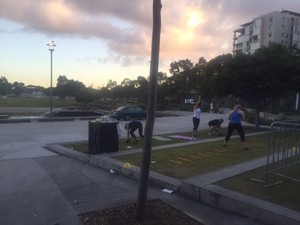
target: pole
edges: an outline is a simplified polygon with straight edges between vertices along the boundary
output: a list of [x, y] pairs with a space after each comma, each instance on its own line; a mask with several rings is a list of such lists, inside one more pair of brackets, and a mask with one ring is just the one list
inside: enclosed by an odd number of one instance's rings
[[296, 99], [295, 110], [297, 111], [298, 110], [299, 100], [299, 93], [296, 94]]
[[50, 50], [50, 122], [52, 122], [52, 116], [53, 100], [53, 95], [52, 80], [52, 60], [53, 50]]

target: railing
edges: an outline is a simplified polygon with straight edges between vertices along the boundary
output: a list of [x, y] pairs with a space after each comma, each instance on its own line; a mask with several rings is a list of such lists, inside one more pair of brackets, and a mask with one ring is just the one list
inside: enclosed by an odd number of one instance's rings
[[295, 176], [291, 174], [287, 175], [286, 170], [291, 166], [300, 163], [300, 119], [294, 120], [277, 122], [273, 122], [270, 127], [269, 145], [267, 158], [267, 162], [266, 181], [267, 185], [273, 185], [279, 182], [279, 177], [283, 177], [289, 179], [300, 181], [300, 177]]

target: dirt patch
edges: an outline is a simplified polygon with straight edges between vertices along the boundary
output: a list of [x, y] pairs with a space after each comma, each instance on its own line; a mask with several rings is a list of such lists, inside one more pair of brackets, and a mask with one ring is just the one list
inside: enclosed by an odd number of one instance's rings
[[186, 224], [193, 225], [204, 225], [199, 222], [185, 214], [162, 201], [158, 199], [154, 200], [148, 201], [146, 205], [145, 216], [143, 223], [139, 223], [135, 221], [135, 212], [136, 204], [123, 205], [118, 207], [101, 210], [80, 214], [79, 216], [84, 225], [182, 225]]

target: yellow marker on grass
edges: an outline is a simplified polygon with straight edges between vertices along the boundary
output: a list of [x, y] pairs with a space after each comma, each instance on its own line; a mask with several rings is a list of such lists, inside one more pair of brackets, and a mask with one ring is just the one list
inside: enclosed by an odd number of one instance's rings
[[123, 167], [127, 169], [131, 169], [132, 166], [131, 165], [129, 162], [125, 162], [127, 163], [124, 163]]

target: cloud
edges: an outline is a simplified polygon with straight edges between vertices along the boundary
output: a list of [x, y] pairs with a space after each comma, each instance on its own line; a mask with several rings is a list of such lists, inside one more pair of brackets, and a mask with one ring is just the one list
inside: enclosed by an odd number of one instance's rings
[[[80, 0], [15, 0], [13, 5], [10, 0], [0, 0], [0, 18], [18, 23], [22, 26], [22, 32], [42, 33], [46, 35], [50, 35], [71, 37], [98, 38], [107, 43], [109, 51], [107, 56], [125, 66], [148, 61], [151, 49], [152, 23], [152, 1], [130, 0], [90, 0], [86, 1]], [[299, 0], [271, 0], [254, 0], [250, 1], [240, 0], [163, 0], [162, 15], [161, 50], [160, 54], [162, 63], [188, 58], [195, 62], [202, 56], [209, 59], [221, 54], [231, 52], [233, 31], [241, 24], [248, 22], [254, 18], [272, 11], [279, 11], [283, 8], [300, 12]], [[107, 59], [98, 61], [105, 63]]]

